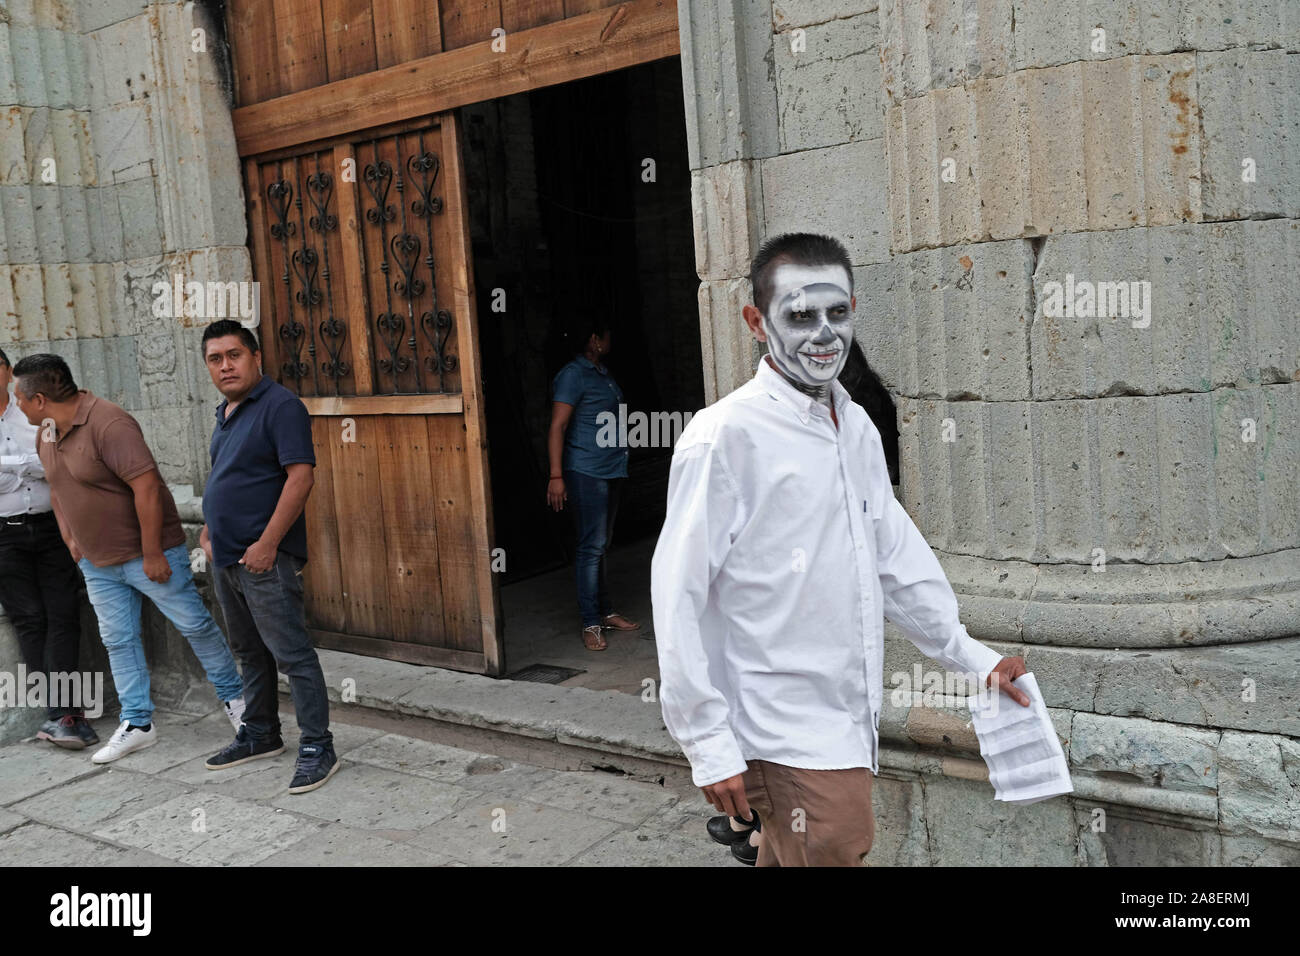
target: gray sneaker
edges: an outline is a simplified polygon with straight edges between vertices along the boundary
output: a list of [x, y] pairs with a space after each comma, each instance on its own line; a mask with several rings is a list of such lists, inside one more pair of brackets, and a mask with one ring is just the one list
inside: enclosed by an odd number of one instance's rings
[[79, 750], [89, 745], [98, 743], [99, 739], [84, 717], [72, 715], [66, 715], [60, 718], [47, 720], [41, 727], [37, 734], [37, 739], [48, 740], [61, 748]]
[[75, 716], [75, 722], [74, 727], [77, 734], [84, 742], [87, 746], [100, 743], [100, 739], [93, 728], [83, 715], [79, 714]]

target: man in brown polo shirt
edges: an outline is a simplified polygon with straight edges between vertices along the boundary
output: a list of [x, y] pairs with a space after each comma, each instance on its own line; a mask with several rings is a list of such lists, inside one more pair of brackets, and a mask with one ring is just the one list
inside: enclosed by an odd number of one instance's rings
[[140, 637], [142, 596], [147, 596], [188, 640], [223, 703], [233, 726], [238, 730], [243, 709], [243, 684], [225, 638], [205, 607], [193, 581], [184, 534], [172, 495], [164, 483], [136, 420], [122, 408], [77, 387], [66, 362], [55, 354], [34, 354], [14, 366], [16, 402], [31, 424], [38, 427], [37, 450], [51, 490], [51, 500], [62, 536], [82, 572], [96, 614], [122, 710], [118, 731], [91, 759], [104, 764], [156, 742], [148, 667]]

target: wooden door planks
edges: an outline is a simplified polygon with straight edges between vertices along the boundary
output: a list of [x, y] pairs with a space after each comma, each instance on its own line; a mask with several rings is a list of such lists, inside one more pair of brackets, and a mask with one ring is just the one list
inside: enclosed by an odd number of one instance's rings
[[[343, 314], [340, 319], [346, 323], [352, 361], [352, 372], [357, 396], [373, 395], [373, 363], [367, 326], [370, 307], [364, 280], [361, 198], [359, 191], [363, 189], [357, 179], [357, 170], [360, 165], [350, 144], [340, 144], [332, 150], [340, 244]], [[343, 175], [346, 161], [350, 161], [351, 176], [346, 180]]]
[[442, 44], [439, 10], [437, 0], [373, 0], [372, 5], [378, 69], [382, 69], [441, 52]]
[[455, 107], [577, 79], [679, 54], [676, 0], [630, 0], [615, 8], [598, 10], [511, 34], [506, 54], [492, 51], [490, 39], [315, 88], [235, 109], [231, 114], [240, 156], [261, 153], [451, 109]]
[[[443, 43], [443, 50], [450, 50], [492, 39], [492, 30], [502, 26], [502, 0], [441, 0], [440, 5]], [[512, 0], [503, 0], [508, 4]]]
[[440, 482], [434, 477], [426, 421], [419, 415], [391, 415], [372, 419], [378, 439], [379, 464], [378, 487], [386, 538], [386, 571], [383, 575], [388, 590], [392, 640], [438, 646], [448, 645], [444, 607], [471, 597], [454, 591], [449, 594], [450, 602], [444, 599], [438, 521], [441, 515], [435, 501]]
[[236, 104], [242, 108], [282, 96], [418, 60], [429, 56], [491, 40], [494, 27], [506, 29], [508, 43], [513, 43], [515, 33], [619, 5], [621, 0], [441, 0], [355, 0], [227, 0], [227, 28], [235, 77]]
[[330, 446], [342, 584], [341, 592], [346, 613], [346, 632], [381, 637], [392, 633], [386, 575], [380, 570], [388, 567], [386, 535], [377, 480], [379, 475], [379, 444], [383, 438], [373, 418], [353, 418], [355, 441], [346, 441], [330, 436]]
[[503, 25], [508, 34], [560, 20], [565, 17], [564, 0], [502, 0]]
[[500, 674], [504, 666], [504, 648], [501, 631], [502, 615], [498, 582], [491, 566], [493, 522], [485, 416], [482, 400], [482, 377], [468, 217], [468, 187], [461, 160], [463, 143], [456, 114], [448, 112], [442, 120], [446, 209], [443, 218], [448, 230], [447, 261], [451, 263], [453, 310], [458, 317], [461, 383], [464, 406], [463, 425], [467, 452], [463, 473], [466, 478], [473, 520], [470, 530], [474, 551], [473, 566], [480, 613], [481, 643], [487, 674]]
[[378, 69], [371, 0], [321, 0], [322, 20], [325, 44], [326, 69], [328, 81], [332, 82]]
[[273, 99], [288, 91], [282, 88], [279, 70], [273, 0], [230, 0], [227, 15], [227, 30], [231, 43], [232, 67], [234, 72], [236, 101], [241, 106]]
[[486, 555], [479, 555], [475, 532], [478, 519], [469, 489], [469, 464], [465, 438], [465, 426], [460, 416], [429, 416], [424, 420], [428, 433], [432, 486], [436, 493], [435, 508], [439, 539], [439, 572], [443, 594], [456, 597], [444, 604], [444, 619], [448, 646], [471, 651], [485, 652], [481, 593], [478, 587], [478, 568]]
[[340, 555], [338, 523], [336, 513], [336, 491], [333, 478], [332, 445], [342, 440], [341, 420], [336, 418], [313, 418], [311, 422], [313, 445], [317, 463], [314, 473], [315, 481], [305, 509], [308, 544], [308, 560], [304, 573], [305, 604], [308, 626], [331, 631], [344, 631], [347, 619]]
[[281, 93], [287, 94], [318, 87], [328, 82], [325, 51], [325, 43], [320, 0], [273, 0], [276, 43]]
[[618, 5], [621, 0], [564, 0], [564, 17], [571, 17], [596, 10]]

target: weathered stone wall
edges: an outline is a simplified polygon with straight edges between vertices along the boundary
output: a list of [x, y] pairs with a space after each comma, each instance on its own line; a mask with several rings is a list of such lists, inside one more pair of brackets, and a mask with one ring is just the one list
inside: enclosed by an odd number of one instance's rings
[[[1300, 860], [1300, 489], [1300, 171], [1293, 144], [1300, 132], [1300, 17], [1288, 0], [1226, 4], [1193, 0], [1099, 4], [1004, 0], [683, 0], [680, 9], [707, 393], [710, 401], [748, 380], [759, 351], [740, 319], [749, 260], [762, 238], [789, 230], [825, 231], [844, 240], [854, 265], [858, 339], [896, 398], [900, 424], [901, 498], [949, 572], [969, 631], [1006, 654], [1023, 654], [1047, 697], [1075, 777], [1075, 796], [1020, 809], [993, 803], [965, 716], [925, 707], [886, 707], [876, 858], [897, 863], [1294, 863]], [[1055, 316], [1047, 300], [1068, 275], [1080, 281], [1149, 281], [1149, 320]], [[920, 660], [913, 646], [888, 627], [886, 680]]]
[[[34, 352], [51, 351], [65, 356], [79, 384], [125, 407], [137, 418], [187, 521], [200, 517], [192, 505], [207, 476], [212, 409], [220, 397], [211, 384], [198, 347], [205, 318], [155, 318], [152, 287], [156, 281], [251, 281], [243, 198], [230, 115], [230, 89], [222, 23], [204, 4], [137, 0], [0, 0], [0, 340], [12, 362]], [[175, 657], [179, 676], [191, 663], [184, 641], [150, 610], [146, 614], [147, 648], [156, 664]], [[44, 714], [0, 710], [0, 743], [29, 734]], [[102, 669], [112, 690], [92, 614], [86, 609], [82, 667]], [[10, 624], [3, 618], [0, 622], [0, 669], [12, 670], [20, 657]], [[167, 700], [170, 685], [157, 669], [156, 697]], [[194, 50], [197, 29], [206, 51]]]
[[[70, 3], [53, 0], [8, 0], [0, 5], [0, 100], [6, 115], [0, 146], [0, 342], [13, 359], [41, 350], [64, 355], [81, 385], [125, 407], [138, 418], [169, 484], [201, 486], [206, 476], [212, 405], [219, 399], [202, 364], [198, 346], [204, 319], [155, 319], [152, 288], [156, 280], [251, 281], [239, 168], [234, 147], [221, 25], [202, 4], [125, 2]], [[203, 29], [206, 52], [192, 51], [194, 29]], [[45, 182], [50, 161], [57, 182]]]

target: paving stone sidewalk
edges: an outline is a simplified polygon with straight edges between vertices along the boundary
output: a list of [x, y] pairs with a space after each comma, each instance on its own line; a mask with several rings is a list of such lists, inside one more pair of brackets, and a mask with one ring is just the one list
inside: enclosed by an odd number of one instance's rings
[[[331, 866], [557, 865], [738, 866], [726, 848], [710, 841], [704, 827], [713, 810], [700, 798], [684, 798], [660, 786], [598, 771], [558, 771], [366, 727], [336, 723], [331, 725], [342, 768], [323, 788], [308, 794], [288, 795], [299, 732], [291, 714], [282, 714], [286, 753], [220, 772], [206, 771], [204, 761], [232, 739], [230, 725], [222, 714], [198, 716], [159, 711], [154, 715], [160, 742], [100, 768], [89, 761], [94, 748], [69, 752], [34, 739], [0, 748], [0, 866], [324, 865]], [[102, 742], [116, 729], [114, 718], [93, 721]]]

